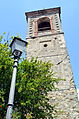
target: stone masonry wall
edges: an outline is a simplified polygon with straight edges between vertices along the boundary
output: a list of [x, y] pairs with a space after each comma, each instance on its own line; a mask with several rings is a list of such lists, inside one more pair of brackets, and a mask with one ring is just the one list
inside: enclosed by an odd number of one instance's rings
[[[71, 68], [70, 61], [66, 48], [65, 40], [64, 39], [64, 35], [62, 34], [57, 34], [59, 35], [55, 34], [57, 35], [52, 35], [40, 37], [33, 39], [28, 39], [29, 44], [27, 50], [27, 56], [29, 60], [32, 57], [38, 57], [39, 60], [48, 61], [52, 62], [54, 64], [53, 68], [55, 73], [55, 77], [66, 79], [65, 81], [60, 81], [58, 85], [57, 84], [57, 88], [59, 88], [59, 90], [50, 92], [48, 95], [50, 99], [50, 103], [53, 104], [58, 105], [56, 106], [58, 111], [57, 115], [58, 115], [57, 119], [79, 119], [79, 104], [77, 99], [77, 95], [73, 79], [73, 76]], [[44, 47], [44, 44], [47, 44], [47, 47]]]
[[[64, 38], [64, 33], [62, 32], [60, 18], [60, 12], [59, 8], [54, 8], [56, 9], [51, 9], [43, 10], [27, 13], [28, 19], [29, 28], [29, 32], [27, 40], [28, 41], [27, 54], [27, 58], [30, 59], [32, 58], [30, 57], [38, 57], [39, 60], [47, 61], [51, 61], [49, 62], [53, 63], [53, 67], [52, 67], [55, 74], [54, 73], [54, 77], [65, 79], [65, 80], [60, 81], [57, 86], [58, 90], [54, 91], [48, 93], [48, 96], [50, 100], [50, 104], [52, 105], [55, 104], [56, 106], [57, 114], [58, 116], [54, 119], [79, 119], [79, 103], [78, 101], [76, 89], [74, 83], [72, 70], [69, 57], [67, 50], [66, 45]], [[46, 18], [44, 17], [48, 17], [50, 21], [51, 29], [49, 30], [39, 32], [38, 29], [38, 20], [40, 20], [40, 18]]]

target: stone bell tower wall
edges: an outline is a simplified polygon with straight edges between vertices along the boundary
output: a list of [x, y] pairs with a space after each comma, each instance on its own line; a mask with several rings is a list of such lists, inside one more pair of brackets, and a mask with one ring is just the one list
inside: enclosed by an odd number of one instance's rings
[[30, 59], [32, 58], [30, 57], [38, 57], [39, 60], [47, 61], [51, 61], [49, 62], [53, 63], [53, 70], [55, 74], [54, 77], [65, 79], [65, 80], [59, 82], [57, 86], [58, 89], [60, 90], [49, 92], [50, 104], [54, 104], [58, 106], [57, 107], [58, 113], [57, 112], [58, 117], [55, 119], [79, 119], [79, 105], [77, 97], [76, 89], [74, 83], [72, 70], [69, 57], [67, 50], [66, 45], [64, 38], [64, 33], [62, 32], [61, 23], [60, 13], [61, 11], [59, 7], [58, 8], [54, 8], [41, 10], [37, 11], [30, 12], [24, 13], [26, 14], [26, 18], [28, 22], [28, 30], [29, 30], [27, 39], [29, 46], [28, 44], [27, 51], [27, 58]]

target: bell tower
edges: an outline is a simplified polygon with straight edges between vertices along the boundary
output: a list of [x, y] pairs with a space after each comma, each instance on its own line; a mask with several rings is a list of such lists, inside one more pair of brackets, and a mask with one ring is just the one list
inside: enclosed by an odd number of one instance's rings
[[[36, 57], [40, 60], [47, 61], [49, 61], [54, 64], [53, 65], [54, 75], [55, 77], [65, 79], [64, 81], [60, 81], [58, 85], [56, 86], [60, 89], [59, 90], [50, 92], [49, 95], [51, 105], [52, 104], [56, 104], [58, 105], [57, 108], [59, 110], [57, 115], [58, 115], [57, 119], [78, 119], [79, 117], [79, 113], [77, 110], [77, 106], [79, 105], [77, 101], [77, 95], [73, 79], [73, 75], [70, 62], [69, 56], [67, 51], [66, 44], [64, 38], [64, 32], [62, 31], [61, 24], [61, 19], [60, 17], [61, 11], [60, 7], [57, 8], [53, 8], [41, 10], [36, 11], [28, 12], [25, 13], [28, 24], [28, 35], [27, 39], [29, 46], [28, 44], [27, 51], [27, 58], [30, 59], [32, 58], [30, 57]], [[78, 109], [79, 111], [79, 108]]]

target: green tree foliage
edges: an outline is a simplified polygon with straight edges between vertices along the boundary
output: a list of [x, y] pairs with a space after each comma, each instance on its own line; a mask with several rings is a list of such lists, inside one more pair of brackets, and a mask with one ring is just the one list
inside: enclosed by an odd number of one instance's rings
[[54, 111], [53, 105], [52, 107], [49, 103], [49, 100], [47, 96], [49, 91], [52, 91], [52, 89], [55, 89], [54, 84], [55, 83], [59, 80], [54, 78], [53, 79], [51, 68], [52, 64], [51, 64], [48, 62], [46, 63], [33, 58], [29, 62], [28, 60], [24, 60], [24, 61], [20, 63], [18, 70], [17, 82], [16, 87], [17, 85], [16, 90], [17, 90], [15, 100], [16, 98], [15, 103], [16, 107], [18, 107], [18, 112], [21, 112], [21, 118], [23, 119], [27, 119], [25, 118], [29, 115], [32, 116], [33, 119], [46, 119], [47, 117], [47, 116], [51, 119], [53, 118], [52, 115], [55, 110]]
[[5, 115], [6, 106], [8, 99], [8, 94], [11, 80], [12, 68], [13, 60], [10, 58], [11, 54], [10, 49], [9, 51], [8, 44], [5, 42], [3, 45], [1, 42], [3, 38], [3, 35], [1, 35], [0, 38], [0, 117], [1, 115], [0, 119], [2, 116], [2, 119], [3, 119], [4, 113]]
[[[11, 119], [47, 119], [48, 116], [48, 119], [53, 119], [53, 114], [55, 113], [54, 106], [51, 106], [49, 103], [48, 95], [47, 97], [49, 91], [52, 91], [52, 89], [55, 89], [54, 83], [58, 82], [60, 80], [58, 79], [53, 78], [52, 71], [50, 70], [52, 66], [53, 65], [48, 62], [45, 62], [39, 61], [36, 59], [33, 58], [29, 61], [25, 59], [24, 61], [23, 61], [19, 63], [17, 76], [16, 89], [14, 105], [13, 118]], [[0, 118], [4, 119], [4, 118], [6, 114], [6, 106], [8, 102], [8, 98], [10, 85], [12, 74], [13, 59], [9, 56], [11, 56], [10, 48], [9, 50], [8, 45], [7, 43], [2, 44], [1, 42], [0, 44], [0, 89]], [[1, 36], [1, 41], [3, 38], [3, 36]]]

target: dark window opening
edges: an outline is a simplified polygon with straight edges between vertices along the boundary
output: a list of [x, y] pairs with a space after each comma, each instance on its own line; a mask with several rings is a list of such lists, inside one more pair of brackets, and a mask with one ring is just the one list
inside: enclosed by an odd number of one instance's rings
[[57, 37], [55, 37], [55, 40], [57, 40]]
[[44, 43], [44, 47], [47, 47], [49, 45], [45, 44]]
[[50, 23], [45, 21], [46, 22], [41, 22], [38, 26], [38, 31], [50, 30], [51, 28]]

